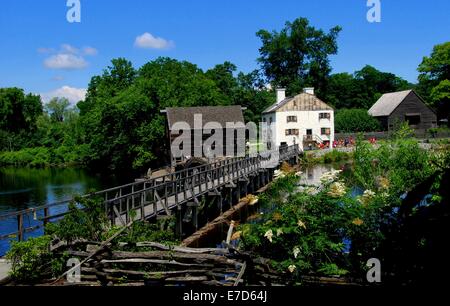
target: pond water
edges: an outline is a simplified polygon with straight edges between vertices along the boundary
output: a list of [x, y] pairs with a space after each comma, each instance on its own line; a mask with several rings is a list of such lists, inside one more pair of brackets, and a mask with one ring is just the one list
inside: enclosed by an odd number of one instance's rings
[[[118, 181], [115, 177], [107, 177], [93, 174], [81, 169], [61, 169], [57, 168], [47, 169], [17, 168], [0, 168], [0, 215], [25, 209], [35, 207], [60, 201], [70, 199], [74, 196], [83, 194], [94, 189], [98, 190], [117, 185]], [[0, 235], [7, 234], [16, 231], [17, 223], [15, 219], [2, 221], [1, 220]], [[0, 256], [4, 255], [10, 242], [6, 240], [0, 240]], [[33, 220], [24, 219], [25, 226], [33, 224]], [[30, 236], [40, 235], [43, 232], [38, 231]]]

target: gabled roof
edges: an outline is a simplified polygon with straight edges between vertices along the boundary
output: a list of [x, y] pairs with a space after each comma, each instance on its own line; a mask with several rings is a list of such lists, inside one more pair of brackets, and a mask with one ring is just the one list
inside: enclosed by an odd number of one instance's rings
[[375, 104], [369, 109], [368, 113], [372, 116], [376, 117], [383, 116], [388, 116], [392, 114], [392, 113], [401, 103], [413, 90], [407, 90], [403, 91], [395, 92], [391, 93], [387, 93], [381, 96]]
[[189, 124], [192, 129], [194, 129], [194, 114], [202, 114], [202, 127], [208, 122], [218, 122], [225, 128], [227, 122], [241, 122], [245, 124], [244, 118], [242, 112], [242, 107], [238, 105], [231, 106], [216, 106], [194, 107], [187, 107], [167, 108], [166, 110], [169, 129], [177, 122], [185, 122]]
[[[314, 95], [306, 93], [301, 93], [301, 94], [291, 97], [285, 99], [278, 103], [273, 104], [262, 112], [264, 113], [281, 112], [287, 110], [287, 108], [294, 108], [291, 110], [302, 111], [306, 111], [329, 110], [333, 110], [333, 108], [328, 105]], [[296, 101], [295, 106], [293, 105]]]

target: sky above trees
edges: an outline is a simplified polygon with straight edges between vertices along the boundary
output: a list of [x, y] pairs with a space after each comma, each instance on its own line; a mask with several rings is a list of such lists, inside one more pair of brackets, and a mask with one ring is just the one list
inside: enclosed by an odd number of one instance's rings
[[331, 73], [356, 71], [369, 64], [382, 71], [389, 71], [411, 82], [416, 82], [418, 75], [417, 69], [424, 55], [430, 54], [434, 45], [447, 41], [450, 28], [447, 15], [450, 10], [450, 1], [437, 0], [431, 5], [424, 1], [414, 0], [382, 0], [382, 23], [369, 23], [366, 19], [367, 8], [365, 0], [339, 1], [324, 0], [318, 1], [257, 1], [154, 1], [91, 1], [81, 0], [81, 23], [69, 23], [66, 19], [66, 1], [19, 1], [7, 0], [2, 2], [0, 12], [0, 35], [2, 39], [0, 51], [0, 87], [18, 86], [28, 92], [40, 93], [47, 102], [52, 96], [66, 96], [73, 101], [83, 97], [91, 77], [100, 74], [112, 58], [125, 57], [138, 67], [160, 56], [166, 56], [195, 63], [202, 69], [207, 70], [228, 60], [237, 66], [237, 71], [251, 72], [258, 67], [257, 60], [262, 41], [255, 35], [260, 29], [281, 30], [286, 21], [305, 16], [314, 27], [328, 31], [336, 25], [343, 27], [337, 39], [338, 53], [330, 57]]

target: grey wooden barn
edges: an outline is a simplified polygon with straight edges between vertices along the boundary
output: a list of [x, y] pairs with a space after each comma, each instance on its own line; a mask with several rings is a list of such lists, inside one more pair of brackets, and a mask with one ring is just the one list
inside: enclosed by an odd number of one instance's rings
[[[194, 107], [182, 107], [168, 108], [163, 111], [167, 117], [166, 131], [169, 139], [170, 147], [177, 138], [179, 141], [186, 137], [191, 137], [190, 142], [186, 138], [182, 142], [191, 144], [190, 148], [180, 148], [183, 152], [183, 157], [175, 157], [170, 151], [171, 157], [172, 165], [194, 157], [206, 157], [202, 147], [208, 138], [217, 133], [214, 126], [219, 124], [222, 130], [222, 143], [214, 143], [214, 147], [219, 146], [215, 151], [219, 153], [215, 157], [237, 156], [245, 154], [245, 145], [246, 133], [244, 117], [242, 112], [243, 108], [237, 105], [231, 106], [216, 106]], [[183, 135], [176, 127], [176, 123], [186, 123], [190, 128], [190, 133]], [[195, 154], [196, 151], [201, 152], [201, 156]], [[201, 115], [201, 122], [198, 122], [199, 115]], [[200, 138], [195, 136], [200, 134]], [[233, 151], [230, 155], [230, 149]], [[197, 119], [194, 123], [195, 117]]]
[[437, 127], [437, 117], [435, 112], [430, 107], [426, 105], [423, 99], [413, 90], [402, 91], [384, 94], [380, 98], [369, 110], [369, 114], [379, 120], [384, 130], [392, 130], [396, 124], [407, 121], [411, 127], [417, 130], [426, 130], [430, 128]]

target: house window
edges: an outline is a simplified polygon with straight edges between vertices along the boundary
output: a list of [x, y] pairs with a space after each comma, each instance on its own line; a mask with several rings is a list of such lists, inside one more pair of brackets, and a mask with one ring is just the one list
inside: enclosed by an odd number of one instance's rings
[[298, 136], [299, 134], [299, 130], [297, 129], [286, 129], [286, 136], [291, 136], [293, 135]]
[[266, 122], [267, 121], [265, 117], [263, 118], [263, 122]]
[[406, 114], [405, 117], [405, 121], [407, 121], [409, 125], [416, 125], [420, 124], [421, 120], [421, 118], [420, 114]]
[[293, 122], [297, 122], [297, 116], [287, 116], [287, 123]]
[[322, 119], [331, 119], [331, 114], [329, 113], [319, 113], [319, 120]]
[[329, 136], [331, 133], [331, 129], [329, 128], [321, 128], [321, 135], [325, 135]]
[[270, 117], [269, 120], [269, 124], [272, 124], [273, 120], [272, 122], [272, 117]]

